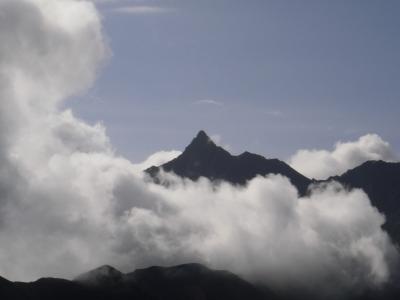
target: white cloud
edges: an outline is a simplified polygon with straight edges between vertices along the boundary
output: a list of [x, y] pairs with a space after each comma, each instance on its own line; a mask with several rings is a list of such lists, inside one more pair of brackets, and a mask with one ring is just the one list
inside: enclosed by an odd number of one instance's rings
[[194, 102], [195, 104], [204, 105], [208, 105], [223, 106], [224, 104], [222, 102], [210, 99], [201, 99], [203, 100], [199, 100]]
[[378, 160], [393, 161], [397, 159], [389, 143], [385, 142], [382, 138], [375, 134], [368, 134], [361, 137], [356, 141], [350, 142], [338, 142], [332, 151], [322, 150], [300, 150], [288, 160], [289, 164], [295, 169], [301, 173], [311, 178], [321, 179], [325, 179], [330, 176], [339, 175], [346, 171], [359, 165], [368, 160]]
[[140, 171], [144, 170], [152, 166], [159, 166], [167, 162], [168, 162], [177, 157], [183, 152], [175, 150], [171, 150], [169, 151], [160, 151], [155, 153], [151, 155], [143, 162], [135, 165]]
[[169, 13], [173, 11], [173, 9], [159, 6], [136, 5], [135, 5], [132, 5], [128, 6], [124, 6], [115, 8], [112, 10], [118, 13], [139, 15], [156, 14], [160, 14]]
[[284, 115], [284, 113], [282, 111], [278, 110], [269, 110], [271, 111], [266, 111], [265, 114], [273, 117], [283, 117]]
[[231, 146], [232, 145], [227, 144], [222, 141], [222, 139], [221, 135], [217, 134], [212, 134], [210, 137], [211, 140], [217, 145], [221, 147], [230, 152], [234, 151], [233, 150]]
[[[310, 197], [299, 199], [296, 191], [287, 178], [276, 176], [254, 178], [246, 187], [237, 187], [224, 183], [217, 187], [204, 179], [197, 183], [168, 176], [173, 182], [169, 189], [145, 181], [136, 164], [115, 155], [102, 124], [90, 125], [76, 118], [71, 111], [60, 110], [60, 101], [92, 84], [99, 65], [108, 53], [101, 32], [101, 26], [95, 7], [88, 2], [60, 0], [10, 0], [0, 2], [0, 11], [5, 13], [0, 20], [0, 274], [11, 279], [28, 280], [43, 276], [70, 277], [94, 267], [107, 263], [127, 271], [142, 266], [198, 261], [213, 267], [227, 269], [268, 284], [277, 289], [297, 288], [339, 293], [384, 283], [390, 278], [392, 261], [398, 256], [382, 226], [384, 219], [360, 190], [346, 191], [336, 184], [315, 188]], [[164, 161], [178, 152], [167, 152], [151, 158], [152, 163]]]

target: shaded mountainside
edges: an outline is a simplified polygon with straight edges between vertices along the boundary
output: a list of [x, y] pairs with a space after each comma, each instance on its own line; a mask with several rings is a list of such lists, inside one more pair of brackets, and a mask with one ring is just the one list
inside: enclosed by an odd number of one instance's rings
[[328, 179], [327, 181], [333, 180], [337, 181], [350, 188], [360, 188], [364, 190], [369, 197], [373, 206], [375, 206], [381, 212], [385, 214], [387, 220], [385, 228], [395, 241], [400, 242], [400, 163], [387, 162], [381, 161], [368, 161], [357, 167], [346, 172], [340, 176], [335, 176]]
[[304, 195], [311, 181], [306, 177], [297, 172], [284, 162], [277, 159], [267, 159], [262, 156], [246, 152], [236, 156], [230, 154], [229, 152], [218, 146], [210, 139], [204, 131], [200, 131], [180, 156], [161, 166], [153, 166], [145, 171], [155, 179], [162, 168], [165, 172], [172, 172], [180, 176], [196, 180], [200, 177], [205, 177], [214, 181], [222, 180], [230, 182], [234, 184], [242, 184], [258, 175], [280, 174], [289, 178], [292, 183], [299, 190], [300, 194]]
[[260, 300], [279, 299], [269, 290], [261, 290], [230, 272], [212, 270], [197, 264], [187, 264], [171, 267], [153, 267], [137, 270], [131, 273], [124, 274], [109, 266], [104, 266], [84, 274], [71, 281], [62, 279], [46, 278], [30, 283], [11, 282], [0, 278], [0, 299], [28, 300], [73, 299], [78, 300], [105, 299], [168, 300], [193, 299], [206, 300], [229, 299], [238, 300], [247, 299]]

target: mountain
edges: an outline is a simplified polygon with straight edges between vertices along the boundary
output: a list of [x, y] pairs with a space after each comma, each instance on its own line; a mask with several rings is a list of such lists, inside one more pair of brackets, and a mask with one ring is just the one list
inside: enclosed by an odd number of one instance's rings
[[123, 281], [124, 274], [118, 270], [108, 265], [105, 265], [98, 268], [82, 274], [76, 277], [74, 281], [79, 282], [83, 282], [87, 286], [109, 286], [107, 287], [116, 286]]
[[227, 151], [215, 144], [204, 131], [200, 131], [180, 156], [160, 166], [154, 166], [146, 170], [149, 175], [156, 180], [161, 169], [167, 172], [172, 172], [179, 176], [196, 180], [200, 177], [205, 177], [216, 182], [222, 180], [241, 185], [258, 175], [279, 174], [287, 177], [298, 190], [301, 195], [305, 194], [309, 185], [311, 180], [297, 172], [284, 162], [277, 159], [267, 159], [260, 155], [245, 152], [237, 156], [232, 155]]
[[113, 298], [111, 294], [100, 289], [91, 289], [75, 282], [62, 279], [48, 278], [43, 278], [31, 283], [14, 282], [10, 282], [6, 287], [0, 283], [0, 299], [9, 300], [51, 300], [55, 299], [60, 300], [68, 300], [72, 299], [81, 300], [97, 300], [116, 299], [118, 298]]
[[212, 270], [202, 265], [193, 263], [168, 268], [154, 267], [138, 270], [127, 275], [128, 279], [135, 282], [149, 294], [158, 299], [216, 299], [251, 299], [255, 300], [260, 299], [278, 299], [273, 293], [267, 289], [262, 291], [232, 273], [225, 271], [218, 271]]
[[129, 299], [142, 300], [179, 300], [184, 299], [215, 300], [219, 299], [234, 300], [250, 299], [255, 300], [266, 300], [279, 299], [267, 289], [262, 290], [258, 288], [230, 272], [213, 270], [198, 264], [186, 264], [172, 267], [153, 267], [137, 270], [131, 273], [125, 274], [109, 266], [104, 266], [81, 275], [72, 281], [52, 278], [43, 278], [31, 283], [11, 282], [0, 277], [0, 300], [45, 300], [56, 299], [93, 300], [97, 299], [102, 300], [110, 299], [121, 300]]
[[368, 161], [353, 169], [349, 170], [342, 175], [329, 178], [327, 181], [335, 180], [350, 188], [360, 188], [364, 190], [369, 197], [373, 206], [375, 206], [381, 212], [385, 214], [386, 218], [386, 223], [384, 227], [395, 241], [400, 242], [400, 163], [377, 161]]
[[172, 172], [182, 177], [196, 180], [201, 176], [217, 182], [222, 180], [241, 185], [258, 175], [279, 174], [288, 177], [292, 183], [298, 190], [301, 195], [305, 195], [310, 184], [333, 181], [337, 181], [349, 188], [360, 188], [364, 190], [375, 207], [387, 217], [384, 227], [395, 241], [400, 244], [400, 163], [395, 163], [380, 161], [368, 161], [357, 167], [348, 171], [341, 175], [332, 177], [326, 180], [311, 180], [296, 171], [282, 161], [275, 159], [267, 159], [259, 155], [245, 152], [237, 156], [232, 155], [227, 151], [215, 144], [204, 131], [200, 131], [180, 156], [160, 166], [153, 166], [145, 171], [157, 182], [157, 176], [162, 168], [165, 172]]

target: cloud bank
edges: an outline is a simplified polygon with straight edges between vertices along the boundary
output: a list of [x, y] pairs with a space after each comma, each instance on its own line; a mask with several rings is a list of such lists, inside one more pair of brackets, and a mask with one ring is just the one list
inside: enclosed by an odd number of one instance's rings
[[306, 176], [317, 179], [325, 179], [331, 176], [339, 175], [350, 169], [355, 167], [369, 160], [374, 160], [395, 161], [397, 158], [389, 144], [376, 134], [368, 134], [361, 137], [356, 141], [350, 142], [337, 142], [332, 151], [322, 150], [300, 150], [289, 159], [288, 163], [295, 169]]
[[[385, 218], [370, 204], [367, 196], [360, 190], [346, 191], [338, 184], [315, 187], [310, 197], [299, 198], [296, 190], [286, 178], [279, 176], [259, 177], [250, 181], [246, 187], [235, 187], [225, 183], [216, 187], [205, 179], [195, 183], [166, 175], [174, 183], [168, 188], [150, 183], [133, 163], [115, 154], [102, 124], [89, 125], [75, 117], [72, 111], [60, 108], [62, 101], [88, 87], [93, 81], [99, 68], [109, 53], [102, 34], [100, 19], [93, 4], [86, 1], [58, 0], [5, 0], [0, 3], [0, 45], [0, 245], [0, 275], [15, 280], [31, 280], [43, 276], [72, 277], [83, 271], [107, 263], [126, 271], [155, 264], [173, 264], [197, 261], [213, 267], [227, 269], [282, 290], [295, 287], [313, 292], [317, 288], [326, 295], [363, 289], [367, 286], [380, 286], [390, 278], [392, 264], [397, 258], [397, 254], [387, 235], [381, 228]], [[166, 153], [150, 159], [151, 163], [164, 161]]]

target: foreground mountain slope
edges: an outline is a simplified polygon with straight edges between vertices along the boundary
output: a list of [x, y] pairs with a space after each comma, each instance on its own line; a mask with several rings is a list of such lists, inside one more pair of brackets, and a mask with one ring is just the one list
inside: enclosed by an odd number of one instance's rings
[[167, 172], [172, 172], [179, 176], [196, 180], [200, 177], [205, 177], [211, 180], [216, 181], [221, 180], [243, 185], [249, 180], [258, 175], [280, 174], [289, 178], [293, 185], [297, 187], [298, 191], [303, 195], [306, 191], [311, 181], [306, 177], [297, 172], [284, 162], [277, 159], [267, 159], [262, 156], [246, 152], [236, 156], [231, 155], [229, 152], [218, 146], [212, 141], [204, 131], [200, 131], [180, 156], [161, 166], [153, 166], [145, 171], [156, 179], [161, 169]]
[[[267, 286], [257, 287], [230, 272], [213, 270], [198, 264], [186, 264], [170, 267], [153, 267], [137, 270], [131, 273], [124, 274], [109, 266], [104, 266], [79, 276], [73, 281], [54, 278], [43, 278], [31, 283], [12, 282], [0, 277], [0, 299], [5, 300], [126, 300], [238, 300], [305, 300], [320, 300], [321, 298], [310, 297], [309, 293], [303, 294], [299, 291], [288, 291], [283, 293], [287, 296], [274, 294]], [[383, 289], [366, 291], [363, 295], [349, 296], [337, 300], [395, 300], [400, 299], [400, 288], [392, 284]]]
[[153, 267], [137, 270], [128, 274], [124, 274], [109, 266], [104, 266], [79, 276], [73, 281], [51, 278], [43, 278], [31, 283], [10, 282], [0, 277], [0, 300], [27, 300], [68, 299], [81, 300], [108, 299], [123, 300], [127, 299], [146, 300], [173, 300], [188, 299], [215, 300], [219, 299], [240, 300], [244, 299], [261, 300], [279, 299], [267, 289], [261, 290], [237, 276], [227, 271], [215, 271], [198, 264], [187, 264], [171, 267]]

